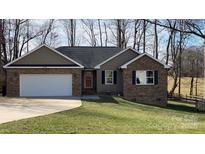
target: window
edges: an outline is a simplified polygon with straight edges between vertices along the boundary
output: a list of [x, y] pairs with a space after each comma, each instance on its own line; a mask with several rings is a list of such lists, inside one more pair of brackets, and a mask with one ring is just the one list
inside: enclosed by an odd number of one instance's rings
[[136, 71], [136, 84], [139, 85], [153, 85], [154, 83], [154, 71], [152, 70], [147, 71], [143, 70], [138, 70], [140, 71]]
[[105, 84], [113, 84], [113, 71], [111, 70], [106, 70], [105, 73]]

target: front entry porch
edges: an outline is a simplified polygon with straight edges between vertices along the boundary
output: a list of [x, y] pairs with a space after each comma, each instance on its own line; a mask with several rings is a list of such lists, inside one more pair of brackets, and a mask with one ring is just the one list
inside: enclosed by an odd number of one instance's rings
[[82, 94], [85, 95], [95, 95], [96, 93], [96, 70], [83, 70], [82, 73]]

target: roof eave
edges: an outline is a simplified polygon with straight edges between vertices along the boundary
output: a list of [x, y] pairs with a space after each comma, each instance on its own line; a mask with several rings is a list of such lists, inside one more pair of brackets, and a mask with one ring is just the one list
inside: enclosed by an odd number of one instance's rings
[[5, 69], [16, 68], [20, 69], [27, 68], [80, 68], [81, 69], [85, 67], [80, 67], [78, 66], [74, 67], [76, 66], [70, 67], [62, 67], [48, 66], [38, 66], [34, 67], [28, 66], [9, 66], [5, 67], [6, 66], [2, 67]]

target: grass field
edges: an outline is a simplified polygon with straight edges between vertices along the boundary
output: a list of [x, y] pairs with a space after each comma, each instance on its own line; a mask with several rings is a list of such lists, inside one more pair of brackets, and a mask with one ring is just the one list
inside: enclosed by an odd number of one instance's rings
[[[189, 77], [183, 77], [181, 81], [182, 85], [181, 83], [181, 94], [185, 95], [189, 95], [190, 91], [190, 84], [191, 78]], [[204, 78], [199, 78], [198, 81], [198, 96], [204, 96], [205, 88], [205, 82]], [[169, 92], [172, 87], [173, 83], [173, 80], [170, 76], [168, 79], [168, 88]], [[175, 93], [178, 93], [178, 86], [175, 90]], [[195, 85], [193, 90], [194, 96], [195, 94]]]
[[83, 101], [83, 105], [81, 107], [71, 110], [53, 114], [45, 116], [27, 119], [8, 123], [0, 125], [0, 133], [21, 133], [25, 134], [30, 133], [69, 133], [73, 134], [80, 133], [90, 133], [96, 133], [100, 134], [105, 133], [205, 133], [205, 113], [196, 113], [196, 112], [192, 105], [185, 105], [181, 103], [177, 102], [170, 102], [167, 108], [162, 108], [139, 104], [127, 101], [118, 97], [113, 98], [111, 97], [101, 97], [101, 99], [97, 101]]

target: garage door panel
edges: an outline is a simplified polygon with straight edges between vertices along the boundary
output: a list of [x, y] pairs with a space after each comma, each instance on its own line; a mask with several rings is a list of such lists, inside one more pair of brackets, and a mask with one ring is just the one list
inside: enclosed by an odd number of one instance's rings
[[55, 74], [57, 75], [51, 74], [52, 75], [38, 74], [23, 74], [25, 75], [20, 75], [20, 96], [71, 96], [72, 94], [72, 75], [61, 75]]

